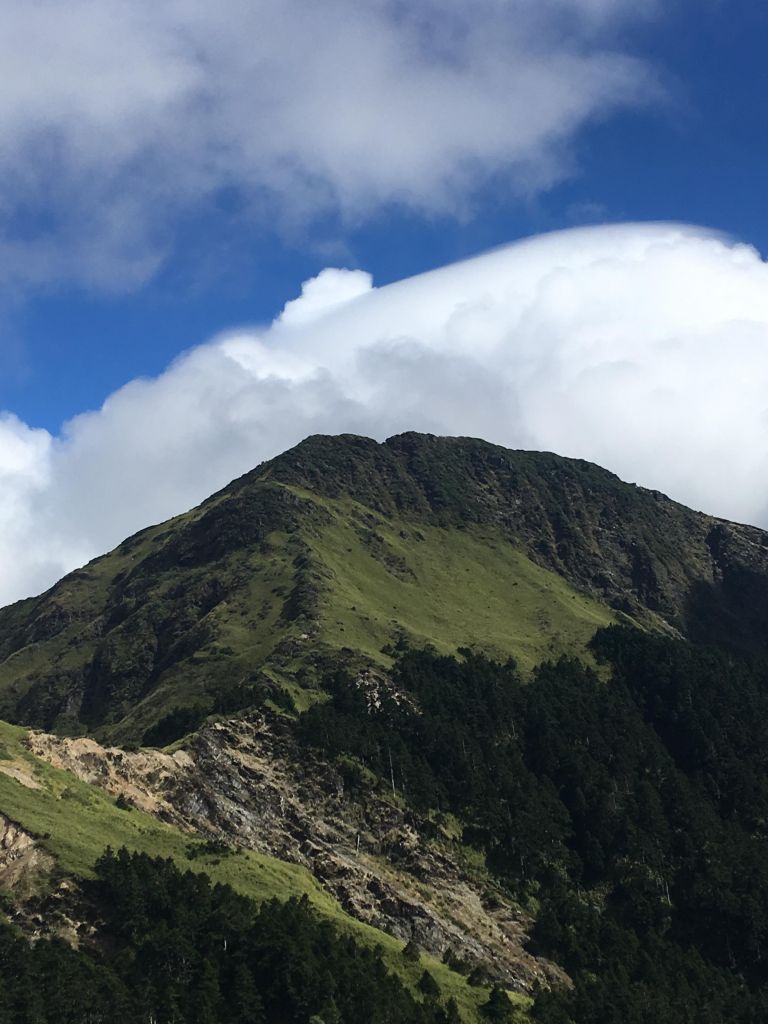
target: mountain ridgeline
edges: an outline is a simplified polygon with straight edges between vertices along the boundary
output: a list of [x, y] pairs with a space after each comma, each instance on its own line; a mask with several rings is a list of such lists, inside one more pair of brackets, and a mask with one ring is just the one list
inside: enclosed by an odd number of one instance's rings
[[356, 435], [314, 436], [236, 481], [187, 514], [141, 532], [41, 595], [0, 610], [0, 715], [13, 721], [66, 732], [92, 732], [134, 742], [175, 712], [190, 723], [205, 712], [237, 710], [267, 700], [307, 703], [329, 666], [388, 667], [399, 644], [429, 644], [448, 654], [461, 642], [498, 656], [513, 656], [524, 670], [564, 653], [581, 653], [597, 628], [622, 619], [661, 632], [760, 654], [768, 644], [768, 533], [687, 510], [659, 493], [628, 484], [594, 465], [545, 453], [506, 450], [479, 440], [406, 433], [380, 444]]

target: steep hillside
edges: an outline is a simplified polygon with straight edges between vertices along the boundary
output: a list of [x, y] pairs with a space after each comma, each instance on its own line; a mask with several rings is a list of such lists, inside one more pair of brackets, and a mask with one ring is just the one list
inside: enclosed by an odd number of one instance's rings
[[[273, 714], [258, 713], [206, 726], [173, 754], [148, 749], [134, 752], [102, 747], [90, 738], [63, 738], [32, 732], [27, 747], [38, 758], [184, 832], [209, 838], [218, 850], [251, 850], [284, 868], [283, 895], [296, 895], [289, 881], [304, 878], [308, 893], [327, 914], [334, 905], [354, 920], [374, 927], [404, 943], [412, 939], [427, 953], [439, 959], [449, 952], [517, 991], [530, 991], [536, 983], [562, 976], [550, 965], [524, 950], [532, 918], [502, 896], [476, 858], [468, 862], [454, 822], [439, 826], [426, 815], [416, 814], [385, 790], [378, 794], [372, 787], [364, 802], [357, 800], [340, 767], [299, 746], [288, 723]], [[230, 871], [239, 859], [229, 855]], [[275, 892], [282, 891], [276, 876]]]
[[[490, 527], [520, 545], [535, 562], [560, 574], [579, 589], [624, 612], [671, 627], [695, 639], [717, 640], [748, 647], [763, 646], [768, 617], [768, 532], [691, 511], [658, 492], [627, 484], [611, 473], [585, 461], [565, 459], [549, 453], [512, 451], [477, 440], [405, 433], [378, 445], [363, 437], [311, 438], [258, 470], [256, 475], [304, 487], [309, 491], [331, 497], [345, 495], [383, 515], [399, 515], [448, 528]], [[247, 486], [253, 477], [247, 476], [232, 486]]]
[[[471, 880], [448, 858], [432, 854], [435, 864], [463, 885], [459, 895], [465, 902], [463, 922], [455, 923], [417, 895], [415, 874], [406, 890], [407, 871], [387, 869], [386, 858], [346, 849], [348, 890], [338, 889], [343, 879], [331, 875], [330, 835], [323, 850], [318, 844], [321, 815], [302, 837], [295, 809], [302, 804], [280, 788], [283, 770], [300, 771], [298, 764], [273, 763], [276, 778], [254, 785], [261, 731], [246, 722], [211, 730], [190, 749], [173, 755], [150, 751], [135, 754], [103, 749], [89, 740], [65, 741], [0, 723], [0, 949], [5, 915], [28, 937], [59, 937], [72, 946], [91, 947], [98, 922], [92, 919], [86, 890], [96, 862], [109, 845], [164, 858], [183, 871], [193, 870], [260, 904], [272, 899], [306, 899], [318, 917], [365, 949], [380, 950], [388, 969], [416, 994], [420, 973], [429, 969], [445, 999], [455, 998], [466, 1024], [480, 1019], [476, 1010], [488, 996], [488, 985], [469, 985], [466, 978], [432, 955], [449, 946], [487, 964], [489, 969], [524, 991], [537, 976], [558, 975], [554, 967], [522, 950], [527, 920], [501, 906], [491, 914], [484, 912]], [[386, 828], [394, 843], [398, 827], [419, 842], [418, 833], [404, 828], [404, 812], [391, 807]], [[404, 959], [402, 951], [412, 933], [411, 920], [421, 923], [421, 954]], [[325, 767], [315, 784], [336, 783], [335, 772]], [[350, 897], [357, 888], [369, 906], [358, 906]], [[325, 875], [318, 867], [324, 854]]]
[[190, 720], [209, 711], [234, 711], [272, 698], [284, 704], [286, 691], [300, 708], [313, 700], [324, 670], [343, 661], [357, 669], [390, 665], [392, 653], [405, 642], [428, 643], [448, 653], [461, 643], [517, 659], [525, 671], [557, 653], [582, 651], [595, 629], [623, 615], [665, 631], [761, 650], [768, 639], [768, 534], [692, 512], [659, 494], [626, 484], [599, 467], [546, 454], [510, 451], [480, 441], [404, 434], [381, 444], [356, 436], [314, 437], [228, 486], [195, 510], [143, 532], [63, 580], [46, 594], [0, 611], [0, 714], [9, 719], [66, 732], [94, 730], [101, 736], [137, 740], [179, 705], [195, 709]]

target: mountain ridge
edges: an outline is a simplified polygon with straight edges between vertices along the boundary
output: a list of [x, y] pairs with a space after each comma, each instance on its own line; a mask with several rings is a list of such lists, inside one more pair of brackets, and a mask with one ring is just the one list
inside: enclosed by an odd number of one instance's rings
[[386, 649], [409, 637], [449, 650], [464, 642], [522, 659], [526, 666], [583, 646], [597, 627], [625, 617], [648, 628], [762, 652], [768, 637], [768, 533], [692, 511], [659, 493], [635, 486], [592, 464], [547, 453], [508, 450], [473, 438], [444, 438], [410, 432], [379, 442], [355, 435], [313, 436], [236, 480], [187, 513], [133, 535], [114, 550], [64, 578], [47, 593], [0, 610], [0, 712], [14, 721], [67, 731], [111, 727], [142, 709], [123, 738], [136, 738], [171, 710], [173, 700], [214, 711], [224, 692], [229, 706], [286, 690], [301, 702], [338, 657], [387, 666]]
[[[385, 460], [388, 467], [404, 462], [409, 472], [404, 482], [423, 481], [423, 487], [395, 491], [395, 500], [380, 502], [381, 512], [417, 508], [452, 526], [493, 522], [527, 545], [528, 555], [629, 615], [645, 611], [657, 614], [676, 630], [697, 639], [712, 638], [713, 618], [730, 611], [729, 604], [736, 601], [739, 571], [756, 565], [759, 574], [768, 573], [768, 531], [691, 510], [659, 491], [624, 482], [615, 474], [586, 460], [566, 458], [553, 453], [510, 450], [475, 438], [434, 436], [409, 432], [391, 437], [381, 444], [349, 434], [338, 439], [366, 452], [374, 466], [384, 452], [395, 456]], [[317, 434], [264, 466], [280, 479], [282, 467], [289, 467], [286, 482], [304, 482], [308, 489], [323, 489], [320, 454], [330, 438]], [[620, 563], [624, 554], [624, 572], [632, 586], [614, 586], [598, 563], [606, 557], [605, 541], [616, 535], [611, 556]], [[384, 488], [352, 490], [347, 490], [365, 504], [374, 504], [385, 492]], [[712, 594], [701, 588], [689, 594], [683, 589], [695, 580], [714, 584]], [[750, 620], [742, 639], [751, 633], [752, 616], [741, 603], [736, 613]], [[590, 520], [589, 500], [597, 497], [599, 518]], [[759, 596], [768, 598], [768, 588], [762, 583]], [[390, 483], [393, 476], [380, 475], [381, 483]], [[393, 475], [399, 485], [404, 475]], [[542, 519], [549, 528], [541, 531]]]

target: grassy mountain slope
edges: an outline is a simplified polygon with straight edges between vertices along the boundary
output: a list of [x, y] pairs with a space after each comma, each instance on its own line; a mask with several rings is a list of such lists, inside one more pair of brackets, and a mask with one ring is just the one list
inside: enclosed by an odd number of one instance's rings
[[[404, 514], [407, 518], [450, 528], [488, 526], [521, 545], [530, 558], [616, 609], [675, 629], [695, 639], [716, 639], [751, 647], [768, 624], [768, 533], [756, 528], [730, 523], [687, 509], [662, 494], [622, 482], [617, 476], [592, 464], [539, 452], [512, 451], [471, 438], [443, 438], [406, 432], [378, 445], [368, 439], [349, 436], [337, 438], [314, 437], [257, 470], [259, 476], [305, 487], [313, 493], [337, 497], [344, 494], [383, 515]], [[248, 487], [251, 474], [232, 486]]]
[[121, 810], [107, 794], [32, 754], [25, 743], [26, 730], [0, 722], [0, 814], [22, 828], [53, 861], [31, 881], [41, 902], [42, 917], [53, 931], [52, 905], [45, 902], [47, 892], [63, 879], [92, 878], [94, 863], [108, 845], [168, 858], [182, 870], [200, 871], [259, 903], [274, 897], [283, 900], [306, 895], [317, 912], [364, 946], [381, 946], [387, 964], [414, 992], [422, 971], [428, 969], [440, 986], [443, 999], [455, 998], [467, 1022], [479, 1020], [478, 1007], [488, 997], [487, 989], [469, 986], [465, 978], [425, 953], [417, 963], [402, 957], [403, 942], [348, 916], [305, 868], [243, 848], [229, 851], [211, 848], [200, 835], [186, 834], [135, 808]]
[[508, 451], [481, 441], [405, 434], [381, 444], [356, 436], [315, 437], [239, 479], [188, 514], [142, 532], [60, 582], [46, 594], [0, 611], [0, 714], [13, 720], [65, 731], [89, 729], [121, 739], [136, 739], [178, 704], [232, 710], [268, 696], [275, 686], [289, 689], [299, 705], [311, 701], [324, 668], [339, 663], [389, 665], [389, 652], [404, 638], [449, 650], [471, 643], [498, 655], [513, 654], [525, 669], [562, 651], [580, 651], [596, 628], [623, 614], [665, 630], [760, 648], [768, 632], [768, 541], [762, 532], [693, 513], [659, 494], [628, 485], [596, 466], [547, 454]]

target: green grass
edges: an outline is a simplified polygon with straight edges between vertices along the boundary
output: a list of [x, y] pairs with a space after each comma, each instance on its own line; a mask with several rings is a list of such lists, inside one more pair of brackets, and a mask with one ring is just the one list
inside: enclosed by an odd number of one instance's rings
[[586, 645], [597, 629], [615, 620], [611, 610], [573, 589], [562, 577], [533, 563], [522, 551], [489, 530], [474, 529], [461, 530], [422, 526], [417, 529], [404, 522], [385, 521], [375, 530], [396, 566], [403, 562], [411, 573], [395, 573], [361, 541], [350, 517], [337, 513], [333, 522], [314, 542], [315, 551], [334, 575], [321, 611], [321, 635], [334, 646], [348, 646], [382, 662], [381, 649], [401, 629], [416, 643], [430, 643], [447, 654], [464, 644], [501, 656], [513, 655], [525, 673], [543, 660], [566, 653], [586, 655]]
[[[614, 621], [612, 611], [571, 587], [562, 577], [535, 564], [515, 546], [489, 531], [420, 527], [417, 532], [410, 523], [387, 520], [375, 530], [383, 542], [375, 552], [365, 543], [355, 519], [359, 512], [352, 503], [326, 500], [321, 502], [332, 515], [330, 524], [303, 536], [323, 583], [311, 639], [303, 638], [306, 624], [281, 621], [279, 613], [292, 582], [292, 549], [285, 536], [272, 536], [269, 555], [252, 555], [242, 564], [248, 573], [248, 585], [213, 611], [208, 619], [216, 639], [191, 660], [182, 661], [162, 675], [156, 688], [115, 727], [100, 731], [103, 738], [118, 742], [140, 738], [146, 728], [178, 704], [192, 704], [259, 668], [289, 691], [300, 711], [318, 696], [297, 683], [294, 674], [313, 654], [349, 649], [366, 660], [388, 667], [392, 659], [381, 652], [401, 632], [414, 644], [432, 644], [444, 653], [455, 653], [457, 646], [473, 646], [502, 659], [512, 655], [526, 674], [539, 662], [567, 653], [590, 660], [586, 645], [597, 629]], [[291, 638], [300, 652], [291, 658], [277, 657], [274, 650]], [[391, 572], [381, 557], [392, 559], [396, 567], [406, 566], [408, 571]]]
[[[108, 845], [172, 859], [180, 868], [207, 873], [213, 881], [228, 884], [240, 893], [260, 902], [272, 898], [284, 899], [306, 895], [319, 913], [366, 946], [380, 946], [389, 966], [414, 989], [425, 967], [434, 975], [446, 999], [454, 996], [468, 1022], [479, 1020], [478, 1007], [487, 997], [487, 991], [469, 986], [463, 977], [425, 954], [417, 966], [402, 959], [403, 942], [349, 917], [329, 894], [324, 891], [306, 869], [245, 849], [224, 855], [202, 853], [191, 860], [186, 856], [190, 848], [204, 849], [203, 840], [187, 835], [136, 809], [120, 810], [108, 795], [32, 755], [24, 746], [25, 729], [0, 722], [0, 745], [8, 755], [0, 767], [11, 765], [30, 775], [40, 788], [32, 789], [0, 771], [0, 812], [37, 837], [40, 843], [56, 860], [57, 872], [83, 878], [91, 877], [95, 861]], [[523, 997], [515, 997], [518, 1006], [526, 1006]]]

